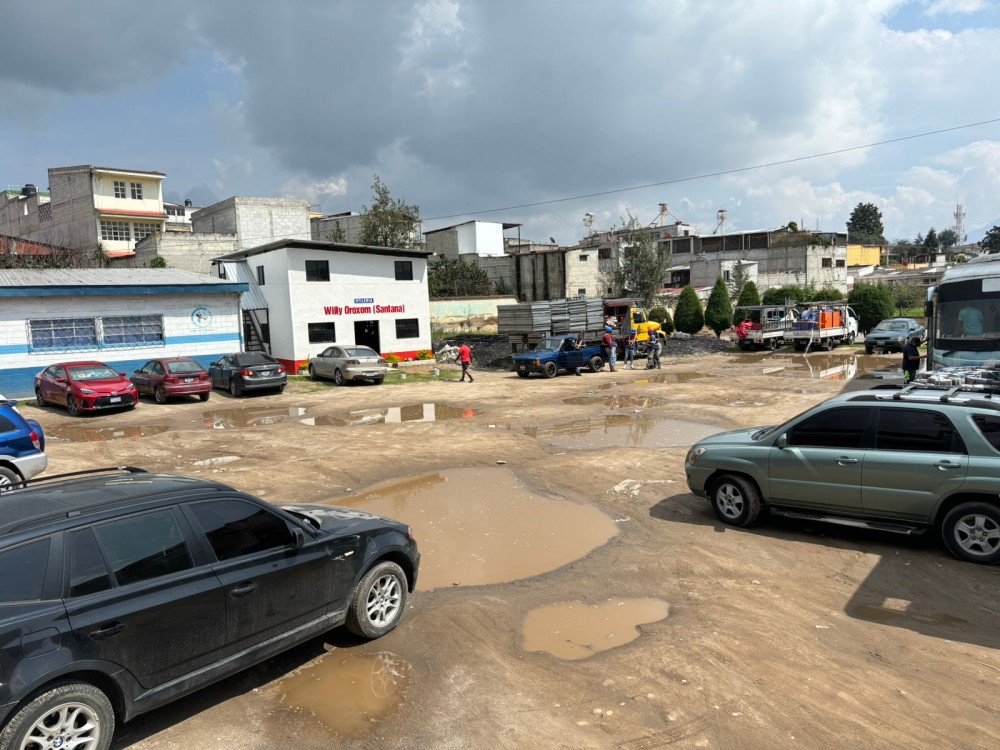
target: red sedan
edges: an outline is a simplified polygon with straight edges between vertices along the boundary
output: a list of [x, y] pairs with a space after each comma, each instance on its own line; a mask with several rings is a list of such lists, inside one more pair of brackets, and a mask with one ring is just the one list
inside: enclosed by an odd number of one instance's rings
[[37, 405], [42, 406], [51, 403], [62, 405], [74, 416], [84, 412], [116, 408], [134, 408], [138, 400], [138, 394], [134, 386], [125, 375], [96, 360], [53, 364], [35, 376], [35, 393]]
[[184, 357], [170, 357], [151, 360], [133, 374], [131, 380], [140, 395], [148, 395], [153, 397], [157, 403], [165, 403], [168, 398], [177, 396], [198, 395], [201, 401], [208, 401], [212, 388], [212, 383], [208, 372], [195, 360]]

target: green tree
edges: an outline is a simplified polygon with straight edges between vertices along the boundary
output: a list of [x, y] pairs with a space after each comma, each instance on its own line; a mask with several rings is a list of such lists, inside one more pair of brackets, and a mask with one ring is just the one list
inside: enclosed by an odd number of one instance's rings
[[619, 265], [612, 275], [615, 286], [625, 294], [641, 299], [647, 307], [651, 305], [654, 298], [660, 291], [669, 265], [669, 255], [658, 248], [656, 240], [642, 227], [636, 218], [630, 215], [619, 238]]
[[922, 247], [924, 253], [930, 255], [936, 254], [940, 248], [940, 242], [936, 231], [934, 227], [931, 227], [923, 240]]
[[741, 260], [737, 260], [732, 269], [728, 285], [730, 300], [735, 303], [740, 297], [744, 288], [751, 281], [748, 266]]
[[376, 174], [372, 185], [373, 199], [371, 206], [364, 206], [358, 243], [369, 246], [400, 248], [412, 248], [420, 242], [415, 229], [420, 220], [419, 206], [407, 204], [401, 199], [393, 199], [388, 188]]
[[802, 287], [794, 286], [784, 286], [780, 287], [776, 287], [766, 290], [761, 299], [762, 304], [769, 305], [783, 305], [789, 300], [797, 302], [801, 302], [806, 300], [808, 295]]
[[473, 262], [466, 262], [459, 258], [442, 257], [429, 268], [428, 275], [429, 296], [433, 298], [490, 295], [493, 288], [487, 273]]
[[838, 288], [827, 286], [807, 289], [807, 297], [808, 301], [838, 301], [844, 299], [844, 294]]
[[847, 225], [849, 240], [859, 244], [874, 244], [881, 245], [886, 244], [881, 212], [874, 203], [859, 203], [853, 210]]
[[149, 266], [151, 268], [166, 268], [168, 265], [167, 260], [162, 256], [156, 256], [150, 261]]
[[848, 301], [859, 317], [859, 329], [864, 335], [882, 320], [892, 317], [894, 313], [894, 304], [892, 291], [888, 286], [881, 284], [861, 284], [853, 288], [848, 296]]
[[757, 305], [761, 305], [761, 298], [756, 285], [753, 281], [748, 281], [744, 287], [736, 303], [737, 306]]
[[704, 312], [700, 301], [694, 288], [689, 285], [683, 288], [679, 297], [674, 313], [674, 323], [678, 331], [693, 335], [701, 331], [705, 324]]
[[[910, 240], [906, 239], [898, 239], [889, 246], [888, 251], [889, 258], [896, 258], [899, 262], [906, 261], [908, 262], [920, 253], [921, 245]], [[922, 244], [922, 237], [920, 239]]]
[[704, 323], [716, 333], [717, 337], [721, 335], [722, 331], [731, 327], [733, 310], [726, 282], [719, 276], [714, 286], [707, 303], [704, 315]]
[[658, 305], [649, 310], [649, 320], [660, 323], [661, 328], [665, 335], [670, 335], [675, 331], [672, 317], [669, 311], [663, 306]]
[[915, 284], [908, 283], [906, 284], [894, 284], [891, 288], [894, 304], [899, 315], [902, 316], [906, 310], [915, 307], [921, 306], [925, 298], [926, 290], [922, 287]]
[[982, 250], [986, 253], [996, 253], [1000, 252], [1000, 226], [994, 225], [990, 230], [986, 232], [983, 239], [980, 243]]
[[949, 228], [938, 233], [938, 239], [941, 249], [946, 251], [955, 246], [962, 240], [954, 229]]

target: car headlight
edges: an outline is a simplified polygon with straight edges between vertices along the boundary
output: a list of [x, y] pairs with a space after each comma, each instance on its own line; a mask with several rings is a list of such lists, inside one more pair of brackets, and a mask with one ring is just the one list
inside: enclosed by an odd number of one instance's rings
[[83, 388], [79, 388], [79, 392], [82, 394], [89, 395], [95, 393], [95, 391], [91, 389]]
[[694, 447], [689, 452], [686, 458], [686, 463], [690, 465], [695, 465], [700, 458], [707, 450], [705, 447]]

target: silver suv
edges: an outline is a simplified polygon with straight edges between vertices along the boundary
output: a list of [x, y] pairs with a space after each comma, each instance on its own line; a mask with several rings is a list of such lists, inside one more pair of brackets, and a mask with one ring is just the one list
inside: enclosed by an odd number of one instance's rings
[[985, 564], [1000, 564], [1000, 396], [955, 388], [937, 388], [916, 384], [902, 388], [888, 387], [836, 396], [777, 426], [725, 432], [697, 442], [688, 453], [684, 467], [691, 492], [709, 499], [719, 520], [731, 526], [750, 526], [765, 509], [779, 515], [910, 534], [937, 529], [949, 551], [958, 559]]

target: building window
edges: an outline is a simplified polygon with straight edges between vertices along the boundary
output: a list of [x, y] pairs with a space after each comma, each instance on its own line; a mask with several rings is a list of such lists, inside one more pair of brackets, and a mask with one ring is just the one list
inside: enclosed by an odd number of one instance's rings
[[261, 286], [265, 285], [265, 274], [263, 266], [257, 266], [256, 269], [257, 285]]
[[125, 199], [127, 196], [126, 190], [126, 186], [124, 181], [114, 181], [113, 185], [114, 187], [114, 197], [116, 198]]
[[306, 282], [330, 282], [329, 262], [326, 260], [319, 261], [315, 260], [305, 260]]
[[139, 200], [143, 200], [142, 183], [132, 182], [131, 185], [131, 195], [132, 199]]
[[162, 315], [142, 315], [140, 316], [121, 316], [103, 317], [101, 321], [102, 333], [102, 348], [132, 348], [143, 345], [164, 345]]
[[324, 343], [336, 341], [335, 332], [335, 322], [308, 323], [308, 339], [310, 343]]
[[218, 267], [218, 278], [222, 279], [226, 279], [227, 277], [225, 264], [219, 262]]
[[578, 296], [581, 297], [585, 297], [586, 295], [586, 288], [579, 288], [577, 292]]
[[118, 221], [103, 220], [100, 222], [101, 234], [101, 239], [108, 241], [130, 241], [130, 231], [128, 222]]
[[396, 336], [399, 339], [410, 338], [415, 338], [419, 337], [419, 320], [415, 318], [413, 319], [399, 319], [395, 320]]
[[41, 319], [28, 321], [28, 343], [30, 352], [48, 352], [90, 350], [97, 349], [97, 333], [96, 320], [92, 318], [70, 319]]
[[42, 222], [47, 222], [52, 220], [51, 203], [43, 203], [45, 204], [40, 204], [38, 209], [39, 219]]
[[412, 261], [395, 261], [394, 265], [395, 267], [395, 280], [413, 280], [413, 270]]
[[823, 268], [833, 268], [833, 259], [828, 257], [821, 258]]
[[722, 276], [725, 283], [730, 283], [731, 279], [731, 271], [729, 270], [723, 270]]
[[137, 242], [150, 235], [159, 232], [160, 228], [158, 224], [145, 222], [137, 222], [133, 224], [133, 236], [135, 241]]
[[837, 259], [836, 262], [836, 267], [839, 268], [845, 268], [846, 266], [846, 261], [843, 259]]
[[579, 261], [583, 262], [587, 261], [589, 256], [585, 254], [581, 254], [579, 257]]
[[185, 217], [185, 209], [179, 206], [175, 207], [167, 206], [166, 211], [167, 214], [172, 216]]
[[599, 253], [598, 255], [599, 259], [611, 259], [611, 250], [610, 246], [605, 248], [599, 248]]

